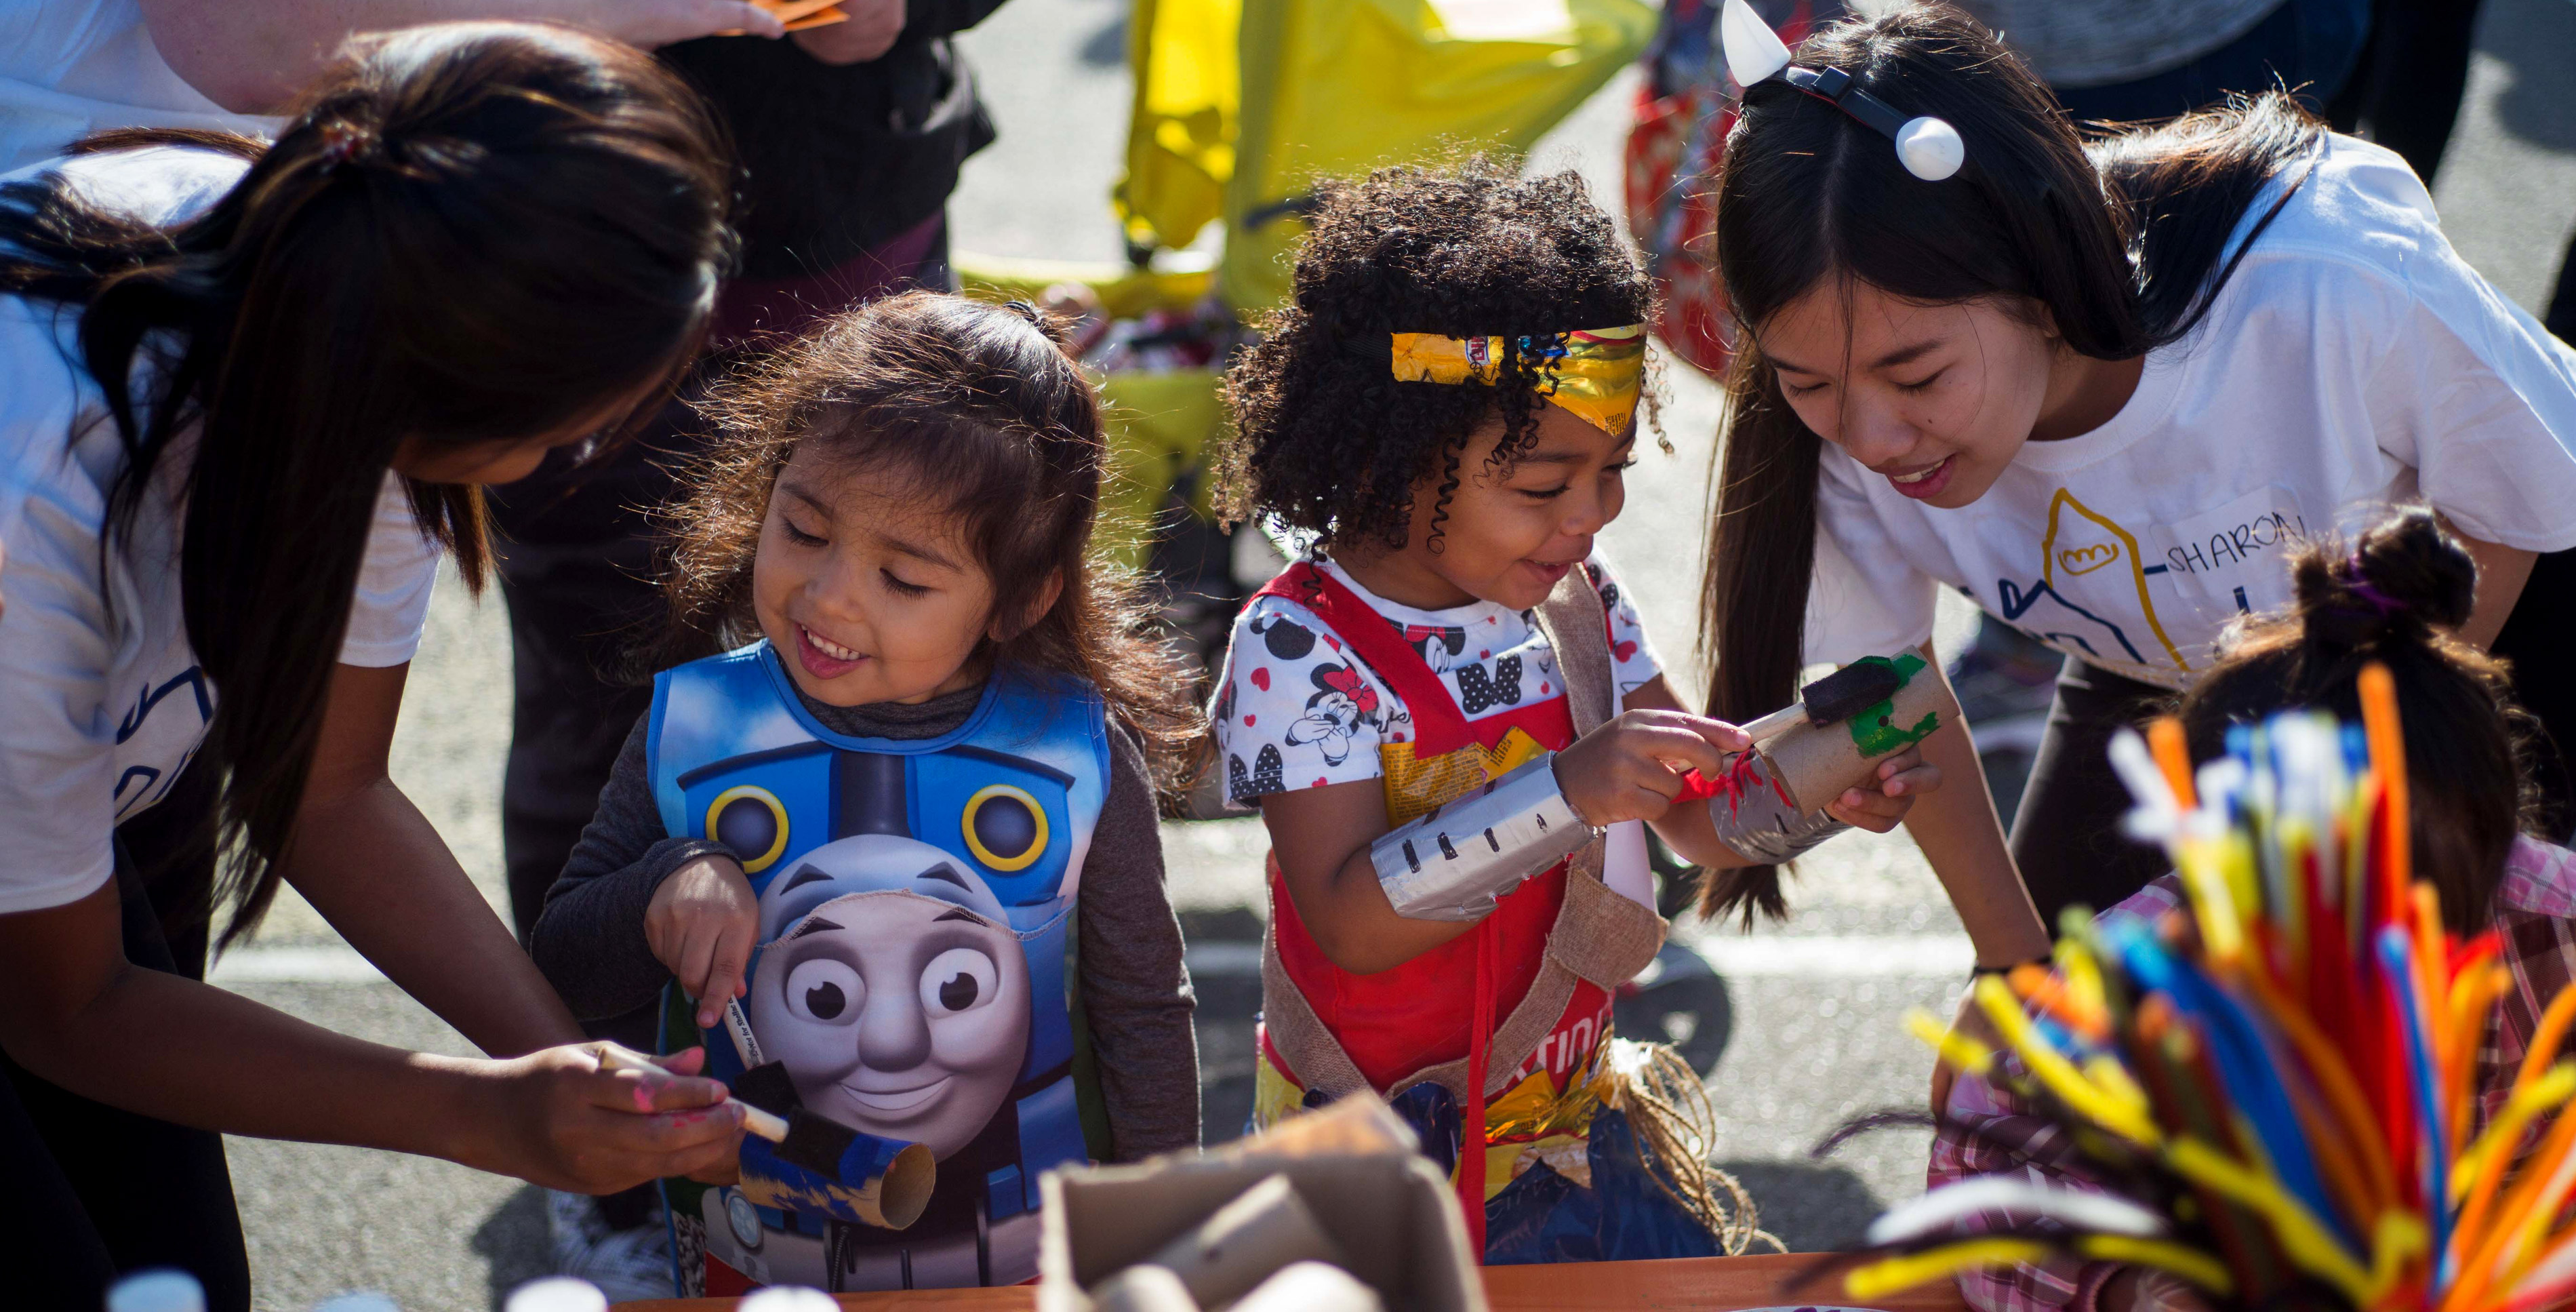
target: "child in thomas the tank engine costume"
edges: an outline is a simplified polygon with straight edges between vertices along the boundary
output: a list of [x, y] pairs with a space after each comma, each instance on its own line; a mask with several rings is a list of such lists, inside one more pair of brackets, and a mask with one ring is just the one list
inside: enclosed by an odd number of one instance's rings
[[[919, 1217], [897, 1228], [812, 1190], [794, 1148], [746, 1136], [734, 1182], [665, 1181], [680, 1289], [714, 1296], [778, 1282], [851, 1290], [1008, 1285], [1036, 1275], [1038, 1176], [1065, 1162], [1130, 1159], [1197, 1143], [1197, 1075], [1178, 928], [1161, 884], [1154, 774], [1194, 727], [1160, 651], [1132, 639], [1130, 599], [1086, 564], [1103, 448], [1093, 394], [1028, 311], [915, 294], [838, 318], [710, 403], [723, 433], [686, 518], [672, 592], [682, 627], [761, 640], [667, 670], [540, 922], [530, 948], [579, 1016], [612, 1029], [658, 1016], [665, 1051], [704, 1042], [709, 1073], [734, 1081], [738, 1097], [936, 1159], [936, 1182]], [[726, 1012], [738, 1000], [748, 1043], [731, 1034]]]

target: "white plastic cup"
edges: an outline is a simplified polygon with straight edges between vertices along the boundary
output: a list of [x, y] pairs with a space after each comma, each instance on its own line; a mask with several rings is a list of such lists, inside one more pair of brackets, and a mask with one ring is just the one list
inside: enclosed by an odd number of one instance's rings
[[105, 1298], [106, 1312], [206, 1312], [206, 1299], [201, 1283], [187, 1272], [174, 1268], [162, 1268], [143, 1271], [122, 1278], [110, 1287]]
[[736, 1312], [837, 1312], [839, 1304], [827, 1293], [806, 1286], [772, 1286], [755, 1291], [743, 1298], [736, 1306]]
[[556, 1276], [539, 1279], [519, 1286], [508, 1295], [504, 1304], [504, 1312], [607, 1312], [608, 1302], [605, 1295], [589, 1282], [571, 1277]]

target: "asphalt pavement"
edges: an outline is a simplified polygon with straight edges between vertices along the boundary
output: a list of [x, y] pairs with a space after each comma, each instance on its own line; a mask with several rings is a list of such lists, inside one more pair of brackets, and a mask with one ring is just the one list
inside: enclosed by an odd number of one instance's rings
[[[1955, 1004], [1967, 962], [1965, 939], [1934, 878], [1904, 836], [1850, 835], [1819, 849], [1793, 889], [1794, 919], [1749, 935], [1685, 920], [1669, 977], [1622, 1024], [1673, 1039], [1703, 1067], [1724, 1128], [1713, 1155], [1753, 1192], [1765, 1224], [1797, 1250], [1832, 1246], [1889, 1203], [1919, 1191], [1925, 1135], [1884, 1133], [1818, 1162], [1807, 1151], [1821, 1135], [1858, 1112], [1922, 1103], [1931, 1063], [1899, 1023], [1909, 1005], [1944, 1013]], [[383, 1290], [414, 1311], [487, 1308], [514, 1283], [542, 1273], [545, 1246], [539, 1197], [520, 1183], [436, 1162], [349, 1148], [233, 1140], [229, 1146], [262, 1308], [303, 1310], [331, 1292]], [[1128, 90], [1122, 0], [1013, 0], [966, 38], [1002, 140], [970, 163], [950, 215], [958, 250], [997, 255], [1113, 260], [1121, 248], [1105, 202], [1124, 148]], [[2454, 244], [2510, 298], [2538, 313], [2576, 215], [2576, 7], [2566, 0], [2487, 0], [2465, 110], [2435, 191]], [[395, 774], [491, 898], [502, 898], [496, 801], [508, 728], [508, 640], [498, 599], [476, 604], [449, 580], [437, 597], [395, 745]], [[1262, 837], [1255, 820], [1168, 824], [1165, 843], [1198, 983], [1211, 1141], [1233, 1135], [1247, 1106]], [[1663, 425], [1672, 453], [1649, 452], [1632, 478], [1629, 510], [1604, 535], [1666, 658], [1686, 674], [1717, 395], [1708, 383], [1676, 368]], [[428, 1051], [470, 1052], [461, 1037], [351, 957], [320, 918], [288, 893], [254, 944], [223, 963], [217, 978], [239, 992], [343, 1032]], [[1578, 169], [1611, 204], [1635, 77], [1624, 73], [1539, 145], [1533, 167]], [[1953, 647], [1973, 630], [1972, 614], [1946, 615], [1940, 641]]]

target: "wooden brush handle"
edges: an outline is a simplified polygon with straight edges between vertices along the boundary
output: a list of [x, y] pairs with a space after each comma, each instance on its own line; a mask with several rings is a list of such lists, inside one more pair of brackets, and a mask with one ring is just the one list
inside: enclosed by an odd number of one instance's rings
[[[789, 1127], [783, 1118], [739, 1099], [731, 1099], [741, 1105], [744, 1115], [744, 1130], [773, 1143], [783, 1142]], [[600, 1067], [603, 1071], [631, 1071], [665, 1074], [669, 1073], [648, 1061], [627, 1054], [613, 1047], [603, 1047], [597, 1054]]]

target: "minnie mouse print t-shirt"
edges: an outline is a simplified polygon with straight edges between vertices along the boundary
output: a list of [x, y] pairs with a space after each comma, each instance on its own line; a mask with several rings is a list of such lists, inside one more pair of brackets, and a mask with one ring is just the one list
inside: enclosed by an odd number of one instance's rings
[[[1354, 655], [1319, 617], [1291, 599], [1267, 595], [1255, 598], [1236, 619], [1223, 679], [1211, 716], [1226, 773], [1228, 803], [1252, 809], [1263, 795], [1382, 778], [1381, 745], [1411, 741], [1414, 717], [1385, 681]], [[1483, 601], [1441, 610], [1416, 609], [1379, 598], [1329, 560], [1312, 560], [1394, 628], [1423, 659], [1470, 723], [1565, 696], [1554, 653], [1534, 614]], [[1598, 552], [1585, 562], [1608, 612], [1615, 713], [1627, 694], [1660, 676], [1662, 668], [1631, 602]], [[1642, 832], [1634, 822], [1612, 827], [1603, 877], [1612, 887], [1652, 904]]]

